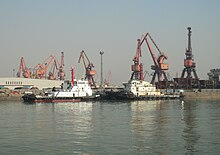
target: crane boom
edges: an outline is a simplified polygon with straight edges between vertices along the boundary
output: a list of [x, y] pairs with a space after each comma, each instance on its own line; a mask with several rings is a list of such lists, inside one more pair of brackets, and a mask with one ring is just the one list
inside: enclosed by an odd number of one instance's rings
[[30, 78], [31, 74], [31, 73], [28, 68], [27, 68], [23, 57], [21, 57], [20, 62], [19, 71], [17, 75], [19, 77], [21, 77]]
[[59, 69], [58, 76], [60, 80], [64, 80], [65, 78], [64, 65], [64, 52], [61, 52], [61, 64], [59, 65]]
[[46, 75], [49, 68], [51, 68], [52, 71], [49, 71], [49, 79], [56, 79], [55, 76], [55, 71], [58, 71], [58, 76], [60, 80], [64, 80], [64, 78], [65, 74], [63, 70], [64, 62], [64, 55], [62, 51], [61, 55], [62, 53], [61, 60], [61, 65], [55, 56], [51, 55], [42, 63], [35, 66], [34, 69], [36, 70], [35, 74], [35, 78], [46, 78], [47, 75]]
[[158, 61], [157, 63], [157, 59], [148, 41], [147, 38], [144, 38], [145, 41], [147, 45], [153, 60], [155, 65], [158, 66], [159, 66]]
[[142, 57], [141, 51], [141, 47], [140, 45], [141, 43], [139, 38], [137, 41], [138, 42], [137, 45], [136, 54], [133, 59], [134, 64], [131, 66], [131, 69], [133, 72], [131, 76], [130, 80], [134, 79], [138, 80], [142, 80], [144, 79], [143, 76], [143, 66], [141, 62], [140, 64], [140, 57]]

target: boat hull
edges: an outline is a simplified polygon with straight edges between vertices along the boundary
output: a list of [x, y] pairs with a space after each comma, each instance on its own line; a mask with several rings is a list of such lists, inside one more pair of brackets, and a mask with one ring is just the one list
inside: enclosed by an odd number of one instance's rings
[[123, 91], [116, 92], [112, 91], [108, 91], [110, 92], [106, 92], [106, 99], [113, 100], [166, 100], [179, 99], [183, 98], [183, 95], [179, 94], [171, 94], [155, 95], [150, 95], [140, 96], [136, 96], [131, 93], [130, 93]]
[[25, 95], [22, 97], [24, 102], [29, 103], [49, 103], [64, 102], [75, 102], [86, 101], [98, 99], [95, 97], [87, 97], [83, 98], [69, 97], [55, 97], [43, 96], [29, 95]]

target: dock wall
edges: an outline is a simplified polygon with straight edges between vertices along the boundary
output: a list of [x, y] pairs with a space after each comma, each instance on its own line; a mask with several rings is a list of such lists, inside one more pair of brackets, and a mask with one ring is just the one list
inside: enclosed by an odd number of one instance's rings
[[186, 99], [220, 99], [220, 89], [203, 89], [200, 91], [196, 90], [192, 91], [184, 91], [184, 93], [182, 94], [184, 94]]

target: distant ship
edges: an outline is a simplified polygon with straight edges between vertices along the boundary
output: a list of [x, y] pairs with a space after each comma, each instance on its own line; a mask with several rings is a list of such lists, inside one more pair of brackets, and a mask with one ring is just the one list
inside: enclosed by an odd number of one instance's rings
[[40, 79], [23, 78], [15, 77], [3, 77], [1, 78], [0, 79], [0, 88], [8, 88], [12, 90], [18, 88], [16, 89], [23, 88], [27, 88], [25, 89], [32, 88], [36, 88], [40, 90], [48, 88], [59, 87], [65, 81], [61, 80], [56, 80]]

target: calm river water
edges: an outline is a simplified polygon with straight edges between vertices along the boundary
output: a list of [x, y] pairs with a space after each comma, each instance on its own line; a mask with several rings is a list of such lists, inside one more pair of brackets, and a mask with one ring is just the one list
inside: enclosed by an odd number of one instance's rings
[[84, 154], [88, 155], [105, 154], [160, 154], [164, 155], [177, 154], [220, 154], [220, 101], [206, 101], [202, 100], [186, 101], [182, 103], [178, 100], [173, 101], [145, 101], [123, 102], [111, 102], [107, 101], [99, 102], [92, 102], [70, 103], [25, 104], [22, 102], [10, 102], [0, 101], [0, 153], [5, 155], [10, 154], [43, 154], [47, 155], [62, 154]]

